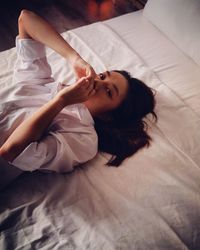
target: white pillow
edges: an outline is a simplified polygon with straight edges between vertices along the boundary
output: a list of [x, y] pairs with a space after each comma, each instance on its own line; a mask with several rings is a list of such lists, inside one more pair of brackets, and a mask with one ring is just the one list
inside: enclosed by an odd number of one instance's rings
[[143, 12], [144, 16], [158, 28], [186, 54], [189, 56], [200, 66], [200, 0], [148, 0], [148, 1]]

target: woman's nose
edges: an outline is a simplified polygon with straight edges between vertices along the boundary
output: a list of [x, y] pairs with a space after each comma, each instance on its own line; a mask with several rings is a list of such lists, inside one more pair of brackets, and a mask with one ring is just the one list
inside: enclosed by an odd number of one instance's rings
[[98, 89], [107, 87], [108, 85], [107, 81], [99, 79], [96, 79], [94, 80], [95, 88], [97, 91]]

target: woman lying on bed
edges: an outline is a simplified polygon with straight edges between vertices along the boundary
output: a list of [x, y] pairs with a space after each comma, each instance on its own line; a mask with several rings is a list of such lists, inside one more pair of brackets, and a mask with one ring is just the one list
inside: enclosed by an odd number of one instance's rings
[[[141, 148], [149, 145], [150, 138], [146, 132], [143, 119], [149, 112], [156, 118], [154, 111], [155, 103], [153, 91], [139, 80], [132, 78], [126, 71], [107, 71], [97, 75], [91, 66], [81, 58], [79, 54], [43, 19], [30, 11], [23, 10], [19, 18], [19, 35], [16, 40], [16, 44], [18, 57], [14, 71], [14, 78], [15, 84], [8, 89], [3, 90], [0, 95], [2, 112], [0, 118], [1, 142], [0, 155], [15, 166], [24, 171], [32, 171], [38, 169], [59, 172], [67, 172], [73, 170], [73, 167], [92, 159], [99, 150], [112, 154], [113, 156], [107, 164], [117, 166], [127, 157], [132, 155]], [[51, 70], [45, 58], [45, 44], [65, 58], [72, 65], [78, 81], [69, 86], [58, 85], [51, 76]]]

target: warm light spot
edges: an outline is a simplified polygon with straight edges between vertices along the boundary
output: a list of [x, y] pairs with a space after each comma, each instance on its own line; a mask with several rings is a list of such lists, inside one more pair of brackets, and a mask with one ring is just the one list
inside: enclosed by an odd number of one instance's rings
[[100, 7], [100, 20], [104, 20], [110, 18], [114, 15], [114, 10], [113, 1], [111, 0], [106, 0], [108, 1], [103, 1], [103, 2]]
[[99, 6], [98, 5], [96, 2], [97, 1], [91, 0], [89, 0], [88, 3], [88, 14], [90, 19], [94, 20], [98, 19]]
[[91, 21], [105, 20], [110, 18], [114, 16], [115, 14], [115, 10], [114, 5], [112, 0], [104, 0], [100, 1], [90, 0], [88, 2], [88, 14]]

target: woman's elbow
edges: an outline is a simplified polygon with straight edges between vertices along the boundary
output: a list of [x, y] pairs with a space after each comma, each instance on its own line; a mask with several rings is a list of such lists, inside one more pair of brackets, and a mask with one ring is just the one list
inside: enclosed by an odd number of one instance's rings
[[10, 148], [2, 146], [0, 149], [0, 157], [1, 157], [5, 160], [10, 161], [10, 162], [14, 160], [16, 156], [17, 150], [16, 152], [16, 148], [12, 147]]
[[2, 159], [7, 159], [7, 157], [8, 153], [6, 149], [5, 151], [5, 149], [2, 145], [2, 147], [0, 147], [0, 157], [4, 158]]
[[24, 9], [22, 10], [21, 10], [18, 20], [18, 22], [24, 22], [26, 20], [28, 19], [26, 18], [33, 14], [33, 12], [25, 9]]

